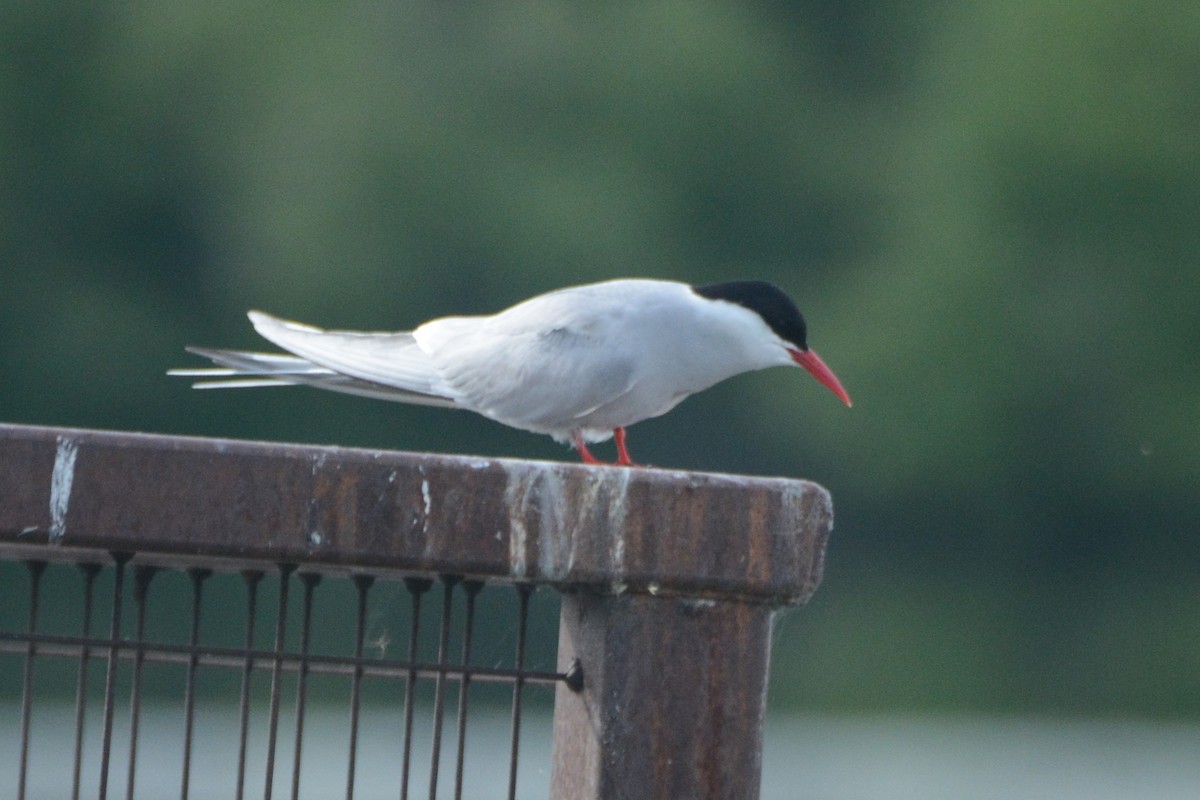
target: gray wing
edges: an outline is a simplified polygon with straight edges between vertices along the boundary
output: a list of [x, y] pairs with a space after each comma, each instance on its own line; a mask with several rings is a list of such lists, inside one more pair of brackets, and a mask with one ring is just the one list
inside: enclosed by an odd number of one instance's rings
[[627, 393], [633, 384], [634, 367], [627, 358], [606, 351], [600, 338], [583, 326], [564, 325], [548, 329], [527, 328], [515, 330], [489, 324], [489, 320], [477, 318], [445, 318], [428, 323], [413, 333], [432, 356], [445, 384], [461, 404], [494, 419], [516, 427], [543, 432], [563, 432], [586, 425], [585, 416]]
[[455, 399], [448, 391], [431, 359], [419, 346], [410, 332], [388, 333], [349, 331], [329, 331], [277, 318], [259, 311], [252, 311], [247, 314], [260, 335], [282, 348], [315, 364], [356, 379], [402, 390], [410, 393]]
[[257, 331], [265, 338], [295, 355], [274, 354], [194, 348], [188, 350], [214, 361], [216, 368], [173, 370], [169, 374], [211, 379], [195, 384], [197, 388], [237, 388], [299, 384], [368, 397], [434, 406], [457, 407], [456, 398], [441, 379], [436, 368], [409, 332], [391, 333], [328, 331], [280, 319], [253, 310], [249, 316]]
[[192, 386], [198, 389], [258, 388], [263, 387], [304, 385], [316, 388], [364, 397], [414, 404], [453, 408], [458, 404], [447, 398], [420, 394], [357, 379], [314, 364], [300, 357], [288, 355], [194, 347], [187, 347], [187, 351], [209, 359], [218, 366], [209, 368], [184, 368], [168, 370], [168, 375], [199, 378]]

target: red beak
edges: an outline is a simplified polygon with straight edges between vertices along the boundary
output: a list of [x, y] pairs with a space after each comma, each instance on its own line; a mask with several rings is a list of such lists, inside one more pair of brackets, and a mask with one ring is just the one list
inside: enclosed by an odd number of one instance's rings
[[822, 384], [829, 389], [843, 401], [848, 407], [852, 405], [851, 399], [835, 375], [824, 363], [813, 350], [802, 351], [789, 348], [789, 353], [796, 364], [806, 369]]

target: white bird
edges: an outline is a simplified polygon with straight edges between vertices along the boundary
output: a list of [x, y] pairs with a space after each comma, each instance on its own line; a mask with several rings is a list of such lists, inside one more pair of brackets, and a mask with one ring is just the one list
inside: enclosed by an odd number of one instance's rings
[[503, 424], [570, 442], [585, 463], [599, 463], [586, 446], [615, 436], [619, 465], [633, 465], [626, 444], [626, 427], [668, 412], [685, 398], [744, 372], [779, 366], [801, 365], [849, 406], [850, 398], [834, 374], [807, 345], [805, 320], [782, 290], [765, 281], [739, 281], [698, 286], [662, 280], [622, 279], [557, 290], [528, 299], [494, 315], [445, 317], [429, 321], [409, 332], [328, 331], [254, 311], [247, 314], [259, 334], [291, 355], [188, 347], [189, 351], [212, 360], [216, 368], [170, 370], [170, 374], [205, 378], [195, 388], [235, 388], [299, 384], [381, 399], [474, 411]]

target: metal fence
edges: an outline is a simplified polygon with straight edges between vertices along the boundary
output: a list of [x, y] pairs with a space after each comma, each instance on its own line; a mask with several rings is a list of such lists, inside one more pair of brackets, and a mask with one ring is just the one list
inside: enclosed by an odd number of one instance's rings
[[[329, 775], [313, 775], [313, 749], [343, 753], [338, 795], [519, 797], [518, 773], [540, 755], [553, 798], [757, 798], [773, 610], [807, 600], [818, 584], [832, 514], [827, 493], [810, 482], [686, 473], [0, 425], [0, 700], [12, 697], [15, 711], [0, 718], [0, 777], [19, 798], [32, 797], [31, 770], [51, 764], [54, 797], [157, 796], [165, 772], [178, 796], [328, 796]], [[506, 707], [505, 776], [494, 758], [472, 760], [470, 741], [476, 708]], [[553, 752], [522, 751], [522, 721], [532, 693], [553, 693]], [[174, 708], [169, 758], [142, 722], [146, 702]], [[335, 739], [305, 723], [316, 701], [337, 703], [346, 715]], [[552, 631], [530, 636], [531, 623], [558, 612], [557, 653], [529, 660], [530, 647], [554, 647]], [[50, 724], [46, 698], [55, 687], [70, 686], [69, 714]], [[371, 729], [369, 754], [362, 748], [364, 711], [394, 710], [385, 727]], [[196, 729], [207, 709], [223, 703], [234, 709], [222, 726]], [[65, 757], [47, 755], [42, 729], [60, 744]]]

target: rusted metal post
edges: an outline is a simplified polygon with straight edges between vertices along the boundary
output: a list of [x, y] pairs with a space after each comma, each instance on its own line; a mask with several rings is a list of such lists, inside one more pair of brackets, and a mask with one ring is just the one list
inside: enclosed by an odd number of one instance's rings
[[[748, 799], [758, 798], [772, 615], [777, 607], [805, 602], [819, 583], [832, 516], [828, 495], [813, 484], [738, 478], [722, 478], [740, 491], [664, 492], [651, 504], [629, 508], [628, 514], [638, 521], [618, 535], [623, 562], [633, 553], [652, 547], [664, 562], [707, 564], [710, 578], [685, 587], [621, 580], [566, 593], [560, 620], [559, 663], [563, 672], [578, 662], [584, 679], [580, 689], [561, 684], [556, 690], [552, 796], [579, 800], [663, 798]], [[774, 593], [756, 591], [763, 568], [773, 574]], [[770, 485], [779, 492], [759, 492]]]
[[306, 572], [369, 571], [558, 586], [564, 593], [560, 640], [560, 669], [582, 665], [582, 688], [557, 688], [552, 790], [554, 798], [755, 798], [758, 794], [762, 725], [773, 609], [806, 601], [820, 581], [832, 513], [828, 492], [807, 481], [523, 461], [0, 425], [0, 556], [51, 560], [105, 552], [135, 554], [136, 564], [258, 570], [272, 564], [302, 564]]
[[565, 670], [576, 657], [583, 667], [583, 688], [578, 692], [560, 683], [556, 691], [552, 797], [613, 800], [655, 798], [757, 798], [759, 794], [762, 737], [770, 647], [771, 608], [763, 604], [658, 597], [640, 594], [605, 595], [585, 592], [564, 596], [560, 630], [560, 669]]

